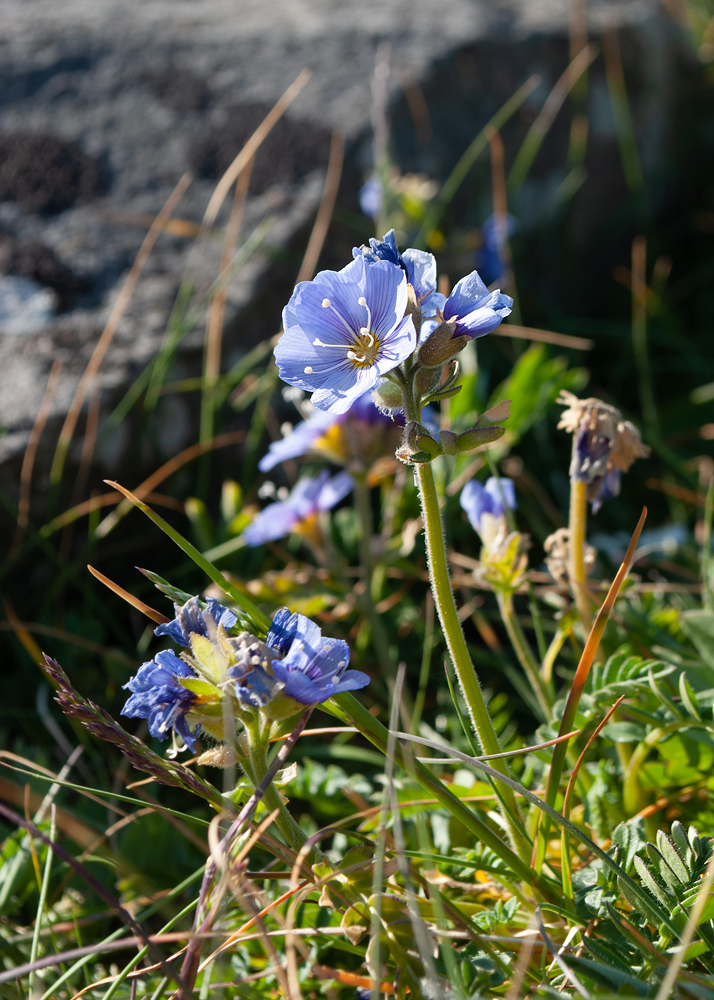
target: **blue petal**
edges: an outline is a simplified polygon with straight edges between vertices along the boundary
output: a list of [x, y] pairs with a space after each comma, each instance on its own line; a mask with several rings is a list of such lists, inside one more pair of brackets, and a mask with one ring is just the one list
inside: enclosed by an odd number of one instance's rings
[[285, 537], [299, 520], [298, 514], [285, 502], [276, 502], [271, 504], [259, 513], [251, 523], [246, 527], [241, 536], [247, 545], [253, 547]]
[[316, 502], [318, 511], [326, 511], [331, 509], [353, 490], [354, 484], [352, 477], [346, 472], [341, 472], [325, 483], [320, 492]]
[[268, 452], [261, 460], [258, 467], [261, 472], [268, 472], [280, 463], [289, 459], [300, 457], [306, 454], [314, 443], [330, 429], [340, 418], [336, 415], [318, 410], [308, 419], [298, 424], [290, 433], [280, 440], [270, 444]]
[[489, 477], [485, 484], [485, 490], [492, 498], [494, 505], [493, 513], [498, 514], [504, 514], [503, 500], [511, 510], [515, 510], [517, 505], [515, 491], [515, 486], [512, 480], [506, 477]]
[[287, 653], [296, 638], [311, 650], [311, 656], [319, 647], [322, 633], [320, 627], [308, 617], [298, 613], [291, 613], [288, 608], [282, 608], [276, 612], [266, 638], [266, 644], [283, 654]]

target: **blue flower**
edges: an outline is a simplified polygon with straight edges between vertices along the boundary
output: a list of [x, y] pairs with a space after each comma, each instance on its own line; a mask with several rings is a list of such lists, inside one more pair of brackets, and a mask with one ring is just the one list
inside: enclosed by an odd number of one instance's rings
[[[284, 438], [271, 444], [267, 454], [260, 460], [259, 467], [261, 472], [269, 471], [281, 462], [302, 456], [309, 452], [315, 452], [339, 464], [345, 464], [354, 455], [352, 445], [361, 453], [365, 450], [359, 447], [366, 442], [362, 433], [363, 425], [375, 426], [379, 425], [392, 426], [392, 419], [382, 415], [372, 400], [372, 393], [368, 392], [356, 398], [347, 412], [340, 414], [318, 410], [306, 420], [301, 422]], [[347, 423], [361, 425], [353, 441], [351, 434], [346, 434], [343, 425]]]
[[311, 416], [297, 425], [293, 430], [282, 439], [271, 443], [267, 453], [261, 460], [258, 467], [261, 472], [268, 472], [280, 463], [289, 459], [300, 457], [313, 450], [319, 440], [327, 435], [333, 427], [344, 419], [343, 415], [318, 410]]
[[254, 547], [263, 543], [281, 538], [310, 521], [320, 512], [331, 509], [352, 490], [354, 484], [350, 474], [342, 472], [331, 478], [327, 470], [323, 470], [318, 477], [312, 478], [303, 477], [296, 484], [287, 500], [273, 503], [260, 512], [245, 530], [242, 536], [247, 545]]
[[507, 315], [511, 314], [512, 298], [498, 290], [490, 292], [475, 270], [457, 283], [445, 303], [443, 310], [444, 320], [454, 323], [454, 337], [466, 336], [473, 339], [483, 336], [496, 328]]
[[150, 734], [161, 741], [166, 739], [171, 728], [180, 736], [193, 753], [195, 749], [195, 739], [200, 731], [200, 725], [192, 732], [186, 720], [186, 715], [196, 704], [198, 697], [180, 683], [180, 678], [197, 678], [192, 670], [169, 649], [158, 653], [153, 660], [143, 664], [137, 674], [123, 687], [133, 692], [121, 711], [123, 715], [136, 718], [144, 718], [148, 720]]
[[382, 182], [377, 175], [374, 174], [369, 177], [360, 190], [358, 197], [361, 210], [367, 216], [376, 219], [382, 210], [383, 196]]
[[176, 618], [170, 622], [160, 625], [153, 631], [156, 636], [168, 635], [177, 643], [188, 648], [190, 644], [190, 634], [197, 634], [205, 636], [209, 634], [204, 614], [208, 613], [216, 625], [222, 625], [226, 630], [230, 630], [236, 623], [238, 617], [235, 613], [221, 605], [215, 598], [207, 598], [205, 609], [201, 609], [198, 597], [193, 597], [182, 606], [174, 604]]
[[417, 249], [408, 249], [401, 253], [397, 245], [394, 230], [390, 230], [381, 241], [370, 237], [369, 246], [353, 248], [353, 258], [362, 257], [370, 263], [386, 261], [401, 268], [406, 275], [408, 282], [412, 285], [424, 317], [435, 315], [437, 308], [441, 308], [445, 301], [444, 296], [436, 292], [437, 272], [436, 262], [433, 255]]
[[416, 344], [416, 332], [411, 316], [405, 316], [408, 303], [407, 279], [403, 271], [386, 261], [378, 261], [369, 265], [361, 255], [339, 272], [323, 271], [312, 281], [299, 283], [283, 313], [284, 332], [275, 349], [275, 357], [281, 378], [288, 383], [313, 393], [311, 399], [317, 409], [340, 413], [346, 412], [358, 396], [374, 387], [379, 377], [392, 370], [414, 351]]
[[482, 520], [484, 513], [494, 518], [502, 518], [506, 515], [503, 500], [512, 511], [516, 508], [515, 490], [513, 481], [507, 478], [490, 477], [484, 484], [476, 480], [469, 481], [463, 488], [460, 498], [460, 505], [466, 513], [473, 528], [480, 534], [482, 533]]
[[275, 678], [283, 684], [282, 695], [304, 705], [319, 704], [338, 693], [363, 688], [369, 683], [369, 676], [360, 671], [346, 669], [349, 663], [350, 653], [347, 643], [341, 640], [323, 637], [319, 626], [307, 617], [284, 608], [276, 613], [265, 643], [284, 655], [282, 659], [274, 659], [271, 664]]
[[490, 284], [502, 280], [503, 272], [504, 255], [507, 239], [516, 230], [516, 218], [509, 214], [497, 216], [493, 214], [486, 219], [481, 228], [483, 243], [477, 252], [475, 262], [479, 270]]

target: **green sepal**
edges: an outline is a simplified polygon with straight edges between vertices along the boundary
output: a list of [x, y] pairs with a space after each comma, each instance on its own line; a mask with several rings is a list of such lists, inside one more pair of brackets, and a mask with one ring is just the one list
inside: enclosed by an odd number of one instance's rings
[[433, 439], [429, 434], [417, 434], [415, 437], [415, 444], [420, 450], [428, 453], [431, 457], [435, 457], [442, 453], [442, 449], [439, 443]]
[[212, 684], [199, 678], [182, 677], [178, 679], [180, 684], [188, 690], [197, 695], [203, 703], [218, 702], [222, 702], [222, 695], [220, 690]]

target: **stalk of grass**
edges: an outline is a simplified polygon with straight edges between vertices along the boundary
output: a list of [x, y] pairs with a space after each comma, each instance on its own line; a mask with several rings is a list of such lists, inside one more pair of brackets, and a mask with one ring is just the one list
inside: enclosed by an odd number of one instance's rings
[[472, 167], [487, 147], [489, 130], [500, 130], [530, 96], [540, 83], [540, 77], [533, 75], [523, 84], [480, 131], [463, 154], [440, 190], [425, 218], [416, 240], [417, 245], [428, 243], [430, 235], [438, 226], [447, 208]]
[[515, 194], [520, 190], [543, 141], [554, 121], [568, 94], [598, 53], [594, 46], [587, 46], [576, 55], [553, 87], [540, 112], [528, 132], [520, 148], [508, 178], [508, 186]]
[[607, 85], [626, 183], [632, 193], [637, 194], [644, 192], [644, 181], [629, 104], [620, 51], [618, 35], [616, 28], [609, 28], [602, 35]]
[[227, 596], [232, 601], [240, 608], [252, 626], [264, 637], [270, 626], [270, 619], [228, 580], [190, 543], [149, 507], [128, 490], [117, 483], [107, 480], [106, 482], [121, 493], [152, 520]]
[[[647, 508], [643, 508], [640, 518], [633, 534], [623, 561], [602, 605], [589, 635], [567, 698], [559, 730], [559, 736], [572, 730], [577, 709], [604, 630], [618, 594], [628, 572], [647, 514]], [[567, 744], [560, 744], [555, 750], [548, 777], [545, 796], [545, 802], [550, 810], [555, 802], [567, 751]], [[536, 845], [536, 870], [540, 870], [544, 859], [548, 826], [545, 819], [541, 824]]]
[[50, 473], [50, 483], [56, 487], [61, 480], [67, 454], [82, 407], [92, 383], [99, 371], [105, 355], [117, 330], [122, 317], [130, 301], [142, 271], [165, 222], [169, 218], [188, 187], [192, 179], [190, 174], [184, 174], [179, 181], [162, 209], [156, 217], [144, 240], [115, 304], [102, 334], [96, 345], [78, 386], [61, 430]]

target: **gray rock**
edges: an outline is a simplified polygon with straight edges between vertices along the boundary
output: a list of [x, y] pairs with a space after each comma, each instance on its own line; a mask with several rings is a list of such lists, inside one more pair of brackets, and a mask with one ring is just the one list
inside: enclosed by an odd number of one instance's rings
[[[438, 59], [469, 43], [567, 30], [568, 0], [367, 0], [351, 4], [323, 0], [147, 0], [32, 0], [2, 0], [3, 37], [0, 43], [0, 149], [9, 165], [0, 169], [0, 203], [0, 267], [5, 245], [20, 277], [46, 283], [60, 299], [64, 312], [22, 338], [0, 335], [0, 363], [4, 376], [0, 404], [0, 465], [22, 454], [43, 394], [52, 361], [59, 358], [64, 364], [47, 434], [50, 438], [64, 414], [152, 218], [187, 169], [200, 170], [174, 214], [191, 223], [200, 222], [219, 172], [260, 117], [306, 66], [314, 74], [259, 157], [243, 224], [244, 235], [268, 227], [260, 248], [229, 282], [226, 356], [235, 356], [273, 330], [240, 320], [272, 272], [271, 260], [309, 226], [320, 198], [330, 131], [338, 128], [350, 138], [357, 157], [361, 138], [369, 135], [375, 53], [379, 41], [390, 42], [393, 94], [408, 80], [421, 80]], [[220, 269], [221, 241], [164, 233], [159, 238], [102, 366], [101, 385], [106, 400], [115, 400], [159, 348], [179, 283], [189, 273], [196, 284], [194, 303], [200, 303]], [[638, 22], [652, 16], [657, 0], [589, 0], [588, 9], [593, 31], [609, 23]], [[200, 321], [183, 346], [199, 361], [202, 326]], [[43, 162], [54, 196], [37, 197]], [[28, 136], [42, 138], [48, 156], [31, 156]], [[166, 448], [180, 447], [181, 434], [164, 434]], [[39, 175], [37, 183], [23, 171], [23, 154]], [[229, 205], [218, 218], [224, 225]]]
[[54, 314], [56, 298], [52, 291], [39, 285], [30, 279], [11, 275], [0, 275], [0, 334], [15, 336], [35, 333], [47, 326]]

